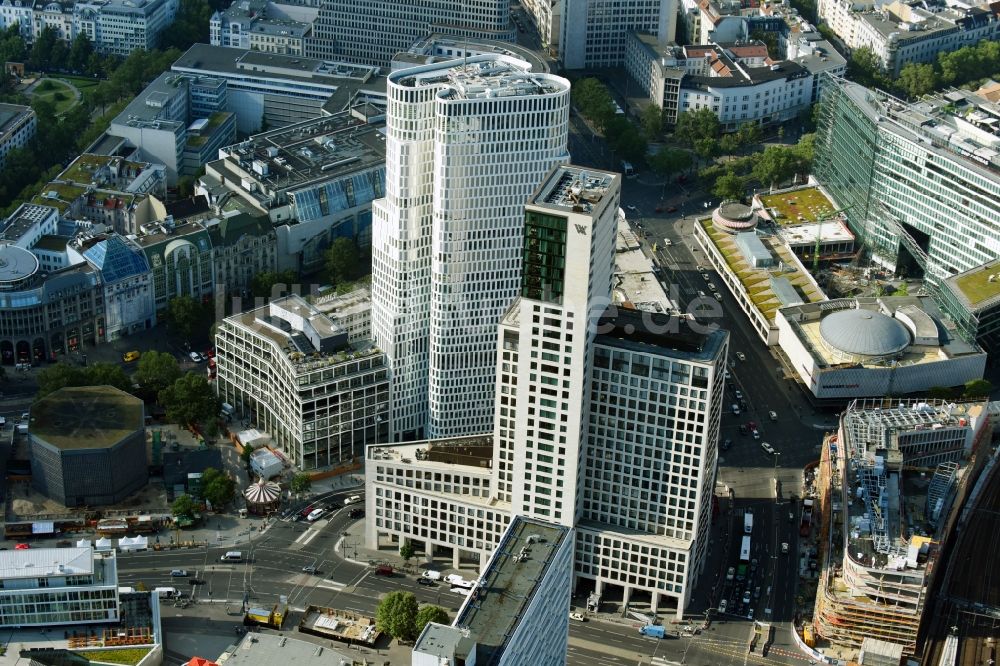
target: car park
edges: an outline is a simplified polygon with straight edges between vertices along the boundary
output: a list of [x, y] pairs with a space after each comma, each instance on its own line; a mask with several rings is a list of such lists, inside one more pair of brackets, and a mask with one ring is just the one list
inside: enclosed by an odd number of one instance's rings
[[194, 362], [199, 363], [204, 360], [199, 353], [195, 351], [191, 351], [188, 355], [189, 359]]
[[775, 452], [774, 448], [770, 444], [766, 442], [762, 442], [761, 447], [764, 452], [772, 456]]
[[746, 359], [745, 354], [742, 352], [736, 352], [736, 354], [737, 358], [741, 361], [745, 361]]

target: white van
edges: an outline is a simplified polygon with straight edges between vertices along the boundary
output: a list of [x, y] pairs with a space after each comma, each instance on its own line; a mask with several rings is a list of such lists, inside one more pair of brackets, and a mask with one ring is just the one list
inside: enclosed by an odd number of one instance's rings
[[436, 581], [441, 579], [442, 577], [440, 572], [433, 570], [426, 570], [422, 573], [421, 577], [431, 580], [435, 580]]
[[347, 505], [358, 503], [362, 501], [362, 498], [358, 495], [348, 496], [344, 501], [344, 504]]
[[153, 592], [158, 594], [162, 597], [169, 599], [173, 599], [179, 597], [180, 593], [178, 589], [174, 587], [158, 587], [153, 590]]
[[239, 551], [230, 551], [221, 556], [220, 561], [242, 561], [242, 553]]

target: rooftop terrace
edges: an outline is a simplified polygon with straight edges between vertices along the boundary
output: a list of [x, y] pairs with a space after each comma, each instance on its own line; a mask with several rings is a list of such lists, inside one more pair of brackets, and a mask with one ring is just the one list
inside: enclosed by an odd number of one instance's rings
[[366, 457], [373, 460], [392, 460], [406, 463], [444, 465], [463, 465], [487, 470], [491, 464], [493, 451], [493, 436], [489, 434], [462, 437], [435, 439], [406, 444], [370, 446]]
[[468, 100], [489, 98], [522, 97], [551, 94], [567, 89], [569, 84], [564, 79], [542, 73], [532, 73], [528, 64], [508, 56], [492, 55], [477, 55], [462, 61], [452, 61], [400, 70], [390, 75], [390, 80], [407, 87], [438, 86], [447, 89], [441, 93], [443, 97], [458, 100]]
[[811, 187], [802, 189], [767, 195], [760, 195], [760, 199], [764, 206], [774, 212], [773, 220], [780, 225], [797, 225], [805, 222], [812, 223], [832, 217], [836, 210], [833, 204], [819, 188]]
[[988, 308], [1000, 302], [1000, 259], [948, 278], [947, 282], [953, 286], [955, 292], [964, 300], [967, 307], [973, 311]]
[[477, 663], [486, 666], [496, 663], [518, 626], [538, 587], [547, 573], [552, 560], [564, 539], [569, 538], [569, 529], [540, 521], [519, 516], [514, 519], [497, 548], [477, 587], [463, 606], [452, 626], [469, 629], [477, 644]]
[[542, 204], [583, 213], [590, 213], [594, 205], [601, 202], [619, 175], [572, 165], [563, 165], [552, 171], [532, 196], [530, 203], [538, 205]]

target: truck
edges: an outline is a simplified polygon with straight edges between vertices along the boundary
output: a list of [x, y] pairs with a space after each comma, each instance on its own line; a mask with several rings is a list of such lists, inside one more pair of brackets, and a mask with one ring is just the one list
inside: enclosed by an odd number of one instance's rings
[[645, 636], [662, 639], [666, 638], [670, 638], [674, 637], [667, 634], [664, 626], [648, 624], [639, 629], [640, 634]]
[[812, 521], [813, 503], [813, 499], [803, 499], [803, 505], [800, 526], [800, 536], [808, 536], [811, 528]]
[[751, 540], [750, 536], [743, 536], [742, 541], [740, 555], [740, 559], [742, 562], [746, 562], [750, 560], [751, 548]]
[[747, 510], [745, 514], [744, 521], [744, 532], [748, 535], [752, 533], [753, 525], [753, 514], [751, 510]]

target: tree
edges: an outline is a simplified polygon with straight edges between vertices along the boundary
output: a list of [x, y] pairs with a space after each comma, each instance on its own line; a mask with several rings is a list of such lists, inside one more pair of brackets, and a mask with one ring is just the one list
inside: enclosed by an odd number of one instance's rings
[[983, 379], [975, 379], [965, 383], [962, 397], [969, 398], [981, 398], [988, 397], [993, 390], [993, 386], [990, 381]]
[[342, 282], [348, 282], [356, 277], [360, 268], [360, 254], [357, 246], [353, 240], [349, 238], [341, 237], [334, 240], [326, 251], [324, 256], [326, 271], [331, 282], [335, 285]]
[[719, 154], [720, 146], [719, 140], [713, 137], [698, 138], [694, 143], [694, 149], [696, 154], [702, 158], [708, 160]]
[[65, 363], [60, 363], [48, 367], [39, 372], [36, 399], [39, 399], [55, 391], [65, 387], [82, 386], [94, 386], [107, 385], [126, 391], [132, 391], [132, 382], [119, 366], [106, 363], [96, 363], [85, 368], [69, 365]]
[[735, 155], [739, 150], [742, 144], [739, 135], [736, 133], [730, 133], [722, 136], [719, 141], [719, 147], [723, 155]]
[[683, 171], [691, 166], [692, 162], [691, 154], [687, 151], [678, 149], [664, 148], [657, 153], [648, 158], [648, 162], [653, 171], [664, 178], [668, 178], [674, 174]]
[[647, 140], [652, 141], [656, 139], [661, 135], [663, 128], [663, 113], [661, 108], [655, 104], [650, 103], [642, 112], [641, 116], [643, 128], [646, 135]]
[[94, 363], [84, 369], [82, 376], [85, 383], [81, 385], [101, 386], [105, 385], [114, 387], [126, 392], [131, 392], [133, 390], [133, 382], [119, 365], [108, 363]]
[[169, 353], [152, 350], [143, 353], [138, 362], [134, 379], [146, 393], [152, 396], [156, 396], [164, 389], [170, 386], [180, 378], [182, 373], [174, 356]]
[[160, 403], [165, 407], [167, 418], [176, 423], [183, 425], [190, 425], [216, 418], [221, 408], [221, 403], [205, 376], [200, 373], [186, 373], [178, 379], [170, 386], [160, 392], [158, 398]]
[[409, 539], [404, 540], [399, 549], [399, 553], [402, 558], [407, 562], [411, 559], [416, 555], [416, 549], [410, 541]]
[[312, 483], [311, 478], [307, 473], [301, 472], [294, 475], [290, 483], [290, 489], [295, 493], [305, 493], [309, 491]]
[[255, 274], [251, 282], [251, 291], [254, 297], [269, 299], [279, 297], [289, 292], [292, 286], [298, 282], [298, 276], [295, 271], [291, 270], [277, 272], [266, 272]]
[[882, 72], [883, 63], [869, 47], [861, 47], [852, 51], [848, 64], [846, 74], [847, 78], [867, 87], [890, 89], [889, 81]]
[[680, 112], [674, 131], [675, 138], [684, 145], [693, 147], [698, 140], [705, 139], [716, 139], [721, 132], [721, 124], [713, 111], [705, 106], [699, 109]]
[[601, 130], [605, 130], [607, 125], [615, 116], [615, 107], [611, 96], [604, 84], [595, 78], [584, 78], [574, 83], [571, 89], [572, 100], [581, 114], [591, 121]]
[[416, 636], [416, 621], [418, 610], [418, 603], [414, 594], [410, 592], [394, 591], [388, 593], [380, 602], [376, 611], [376, 628], [380, 631], [402, 641], [412, 641]]
[[171, 505], [171, 513], [175, 516], [186, 516], [191, 517], [197, 509], [197, 505], [192, 497], [186, 494], [179, 495]]
[[419, 608], [415, 622], [416, 635], [419, 636], [426, 625], [432, 622], [439, 624], [446, 625], [449, 623], [449, 617], [447, 612], [439, 606], [428, 604]]
[[202, 471], [202, 495], [212, 506], [216, 510], [232, 500], [235, 494], [235, 481], [217, 469], [209, 467]]
[[778, 33], [773, 31], [766, 31], [758, 28], [752, 31], [749, 36], [751, 40], [759, 41], [764, 43], [767, 49], [768, 55], [772, 60], [784, 60], [784, 55], [779, 48], [778, 39]]
[[71, 44], [67, 60], [67, 68], [78, 73], [82, 73], [86, 71], [91, 55], [93, 55], [93, 47], [86, 33], [81, 31], [76, 35]]
[[730, 169], [723, 175], [718, 178], [713, 189], [713, 194], [722, 200], [741, 200], [743, 196], [745, 188], [744, 180]]
[[925, 63], [908, 63], [901, 70], [896, 83], [897, 88], [911, 98], [918, 98], [933, 92], [940, 84], [937, 73], [933, 64]]
[[793, 150], [784, 146], [768, 146], [759, 156], [753, 168], [753, 175], [762, 183], [772, 187], [789, 179], [797, 172], [798, 160]]
[[51, 65], [51, 54], [54, 46], [59, 41], [57, 33], [51, 27], [47, 26], [42, 29], [40, 34], [35, 40], [32, 46], [28, 60], [28, 67], [33, 70], [42, 71], [47, 71]]
[[205, 308], [193, 297], [184, 295], [175, 297], [168, 302], [166, 317], [168, 325], [179, 337], [189, 339], [204, 326]]

